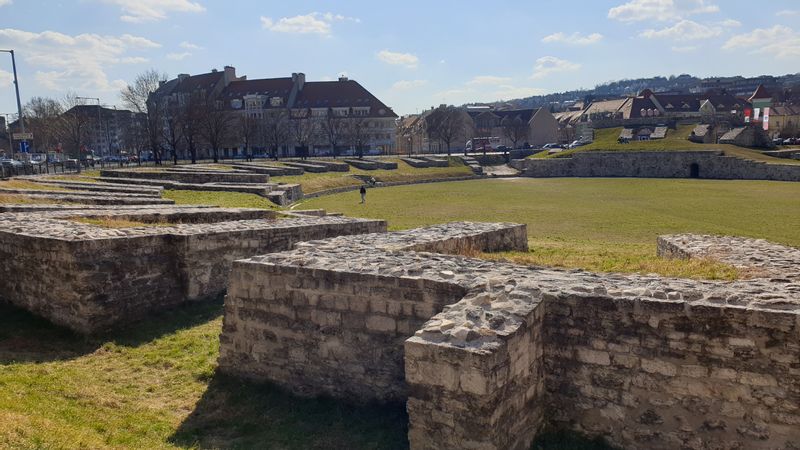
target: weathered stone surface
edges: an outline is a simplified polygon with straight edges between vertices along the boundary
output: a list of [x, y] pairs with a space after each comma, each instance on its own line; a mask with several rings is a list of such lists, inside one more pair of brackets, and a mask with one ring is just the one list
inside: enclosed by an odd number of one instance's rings
[[[78, 332], [91, 333], [144, 317], [151, 312], [187, 302], [220, 296], [225, 290], [232, 261], [244, 257], [289, 249], [298, 242], [347, 234], [385, 231], [386, 222], [338, 217], [297, 217], [289, 219], [274, 219], [271, 211], [212, 208], [177, 208], [169, 210], [162, 208], [133, 210], [117, 209], [62, 210], [46, 213], [0, 213], [0, 298]], [[113, 229], [67, 220], [72, 217], [114, 217], [147, 222], [179, 220], [184, 223], [168, 226], [147, 226]]]
[[[607, 439], [626, 448], [791, 448], [800, 444], [800, 429], [795, 425], [800, 407], [800, 283], [789, 279], [758, 278], [733, 282], [710, 282], [635, 275], [599, 274], [528, 267], [439, 254], [516, 247], [526, 240], [513, 225], [459, 224], [398, 233], [343, 237], [299, 244], [295, 250], [235, 262], [221, 337], [220, 370], [248, 377], [271, 380], [304, 395], [328, 394], [353, 400], [390, 400], [407, 398], [410, 443], [413, 449], [469, 448], [526, 449], [541, 426], [548, 421]], [[779, 260], [788, 248], [773, 255]]]
[[635, 177], [658, 178], [689, 178], [693, 176], [693, 165], [697, 171], [696, 178], [725, 179], [754, 179], [784, 181], [800, 181], [800, 165], [769, 164], [725, 155], [717, 151], [638, 152], [634, 151], [614, 152], [591, 152], [579, 153], [561, 158], [540, 158], [515, 160], [510, 163], [513, 167], [523, 172], [523, 176], [534, 177]]

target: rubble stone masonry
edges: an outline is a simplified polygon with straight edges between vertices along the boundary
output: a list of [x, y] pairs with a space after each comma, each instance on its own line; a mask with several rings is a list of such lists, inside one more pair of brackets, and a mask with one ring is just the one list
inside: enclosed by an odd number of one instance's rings
[[[226, 290], [231, 261], [249, 256], [290, 249], [297, 242], [357, 233], [384, 231], [387, 225], [382, 221], [333, 217], [299, 217], [288, 219], [269, 219], [275, 213], [260, 210], [206, 208], [169, 210], [163, 207], [150, 210], [120, 209], [42, 212], [0, 213], [0, 298], [81, 333], [91, 333], [140, 319], [149, 313], [185, 302], [217, 297]], [[111, 229], [68, 220], [73, 216], [92, 217], [116, 217], [147, 222], [163, 218], [192, 222], [165, 226], [151, 226]]]
[[[798, 261], [784, 262], [792, 250], [755, 240], [742, 240], [727, 248], [774, 258], [770, 272], [753, 272], [756, 278], [730, 282], [695, 281], [636, 275], [598, 274], [527, 267], [429, 252], [525, 249], [524, 227], [511, 224], [457, 223], [399, 233], [359, 235], [298, 244], [295, 249], [234, 262], [221, 339], [220, 370], [245, 377], [275, 382], [303, 395], [329, 395], [354, 401], [407, 400], [410, 445], [414, 449], [527, 449], [544, 424], [554, 424], [604, 438], [618, 446], [634, 449], [791, 449], [800, 446], [800, 287], [795, 277]], [[669, 238], [676, 257], [704, 256], [704, 237]]]

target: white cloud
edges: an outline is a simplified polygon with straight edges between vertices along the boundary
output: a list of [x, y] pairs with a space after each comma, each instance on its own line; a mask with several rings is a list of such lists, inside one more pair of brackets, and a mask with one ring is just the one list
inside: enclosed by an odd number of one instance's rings
[[193, 55], [189, 52], [181, 52], [179, 53], [170, 53], [166, 54], [166, 58], [171, 60], [180, 61], [185, 59]]
[[10, 5], [13, 3], [12, 0], [0, 0], [0, 7]]
[[0, 88], [10, 87], [13, 83], [13, 75], [11, 72], [3, 71], [5, 70], [0, 70]]
[[262, 28], [275, 32], [301, 34], [317, 34], [325, 36], [330, 35], [333, 23], [339, 21], [350, 21], [359, 23], [360, 19], [327, 12], [326, 13], [312, 12], [308, 14], [281, 18], [276, 21], [269, 17], [263, 16], [260, 17]]
[[481, 89], [475, 86], [469, 86], [468, 82], [466, 86], [442, 91], [433, 95], [435, 99], [444, 103], [459, 104], [475, 102], [489, 102], [529, 97], [535, 95], [540, 95], [547, 92], [543, 89], [528, 87], [521, 87], [508, 84], [500, 85], [489, 89], [485, 88]]
[[783, 17], [788, 17], [793, 16], [800, 15], [800, 10], [783, 10], [776, 12], [776, 16]]
[[740, 34], [731, 38], [723, 45], [723, 49], [728, 50], [748, 50], [752, 53], [756, 53], [769, 54], [781, 59], [785, 58], [787, 59], [800, 57], [800, 33], [786, 26], [780, 25], [776, 25], [768, 29], [754, 29], [751, 33]]
[[204, 48], [200, 46], [186, 41], [184, 41], [179, 44], [181, 48], [189, 50], [201, 50]]
[[674, 46], [670, 48], [673, 52], [680, 53], [686, 53], [695, 51], [699, 48], [696, 46]]
[[52, 90], [116, 91], [125, 84], [123, 80], [109, 80], [106, 71], [109, 67], [122, 64], [138, 64], [147, 60], [142, 55], [130, 55], [132, 51], [157, 47], [159, 44], [144, 38], [125, 34], [120, 36], [89, 34], [69, 35], [54, 31], [32, 32], [10, 28], [0, 29], [0, 47], [8, 47], [15, 48], [22, 59], [30, 66], [36, 69], [34, 77], [43, 86]]
[[401, 80], [396, 82], [392, 85], [391, 89], [395, 91], [406, 91], [421, 87], [428, 84], [428, 80]]
[[641, 36], [650, 39], [669, 39], [680, 42], [685, 41], [691, 41], [707, 39], [719, 36], [723, 31], [721, 26], [703, 25], [690, 20], [682, 20], [672, 26], [658, 30], [648, 29], [641, 33]]
[[161, 45], [151, 40], [147, 39], [143, 37], [135, 36], [128, 34], [124, 34], [119, 38], [122, 40], [130, 47], [145, 48], [157, 48], [161, 47]]
[[719, 12], [719, 6], [708, 3], [706, 0], [631, 0], [624, 4], [611, 8], [608, 13], [608, 18], [625, 22], [652, 21], [670, 21], [683, 19], [690, 16], [698, 14]]
[[531, 78], [534, 79], [541, 79], [553, 73], [573, 71], [580, 69], [581, 65], [577, 63], [572, 62], [552, 56], [546, 56], [537, 59], [534, 68], [534, 72]]
[[573, 45], [589, 45], [597, 43], [603, 39], [603, 35], [598, 33], [594, 33], [587, 35], [582, 35], [581, 33], [577, 32], [568, 35], [562, 32], [559, 32], [546, 36], [542, 40], [543, 43], [563, 43]]
[[393, 52], [385, 49], [377, 53], [377, 58], [387, 64], [404, 66], [407, 68], [415, 68], [418, 66], [419, 60], [417, 56], [410, 53]]
[[119, 18], [125, 22], [138, 23], [154, 21], [159, 21], [167, 18], [169, 13], [176, 12], [190, 12], [197, 13], [205, 11], [205, 7], [198, 2], [187, 0], [99, 0], [105, 3], [115, 5], [120, 7], [123, 13]]
[[149, 59], [144, 57], [122, 57], [119, 62], [122, 64], [140, 64], [145, 63], [149, 61]]
[[489, 75], [482, 76], [476, 76], [465, 84], [470, 85], [497, 85], [506, 84], [510, 82], [512, 78], [506, 77], [495, 76]]
[[721, 22], [720, 21], [720, 25], [727, 28], [733, 28], [742, 26], [742, 24], [740, 21], [733, 19], [727, 19]]

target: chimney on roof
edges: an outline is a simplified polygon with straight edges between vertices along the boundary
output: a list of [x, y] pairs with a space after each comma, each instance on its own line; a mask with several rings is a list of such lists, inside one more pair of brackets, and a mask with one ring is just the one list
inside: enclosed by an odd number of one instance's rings
[[212, 73], [216, 73], [219, 71], [215, 68], [212, 68], [211, 71]]
[[236, 80], [236, 71], [234, 67], [233, 66], [229, 66], [225, 65], [224, 70], [226, 81], [232, 81]]
[[190, 75], [188, 74], [178, 74], [177, 79], [178, 77], [179, 82], [184, 80], [190, 77]]
[[305, 82], [305, 74], [303, 73], [292, 73], [292, 81], [295, 86], [297, 86], [297, 92], [301, 92], [304, 86]]
[[340, 75], [338, 79], [338, 81], [342, 82], [347, 81], [348, 81], [348, 77], [344, 75]]

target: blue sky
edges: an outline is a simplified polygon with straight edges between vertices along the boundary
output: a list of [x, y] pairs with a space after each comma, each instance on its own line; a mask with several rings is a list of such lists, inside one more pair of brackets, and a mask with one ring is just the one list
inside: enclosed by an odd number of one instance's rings
[[[200, 73], [231, 64], [250, 78], [278, 77], [301, 71], [311, 80], [333, 79], [342, 73], [357, 80], [402, 115], [443, 103], [498, 100], [586, 87], [621, 78], [688, 73], [701, 76], [780, 74], [800, 72], [800, 3], [796, 0], [609, 0], [536, 1], [408, 0], [401, 2], [349, 1], [308, 1], [276, 2], [237, 0], [0, 0], [0, 48], [15, 48], [23, 102], [34, 95], [62, 97], [68, 90], [87, 97], [100, 97], [105, 104], [119, 104], [118, 89], [145, 69], [156, 68], [173, 77], [179, 73]], [[16, 111], [8, 55], [0, 54], [0, 113]]]

